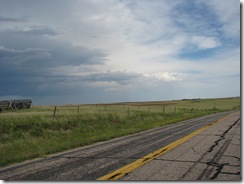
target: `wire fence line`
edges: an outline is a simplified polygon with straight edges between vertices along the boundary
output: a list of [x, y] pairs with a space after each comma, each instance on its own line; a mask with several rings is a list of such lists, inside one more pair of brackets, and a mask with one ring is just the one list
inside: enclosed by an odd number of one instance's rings
[[223, 111], [240, 109], [240, 98], [227, 98], [225, 99], [214, 99], [192, 100], [171, 101], [145, 102], [129, 102], [106, 104], [74, 104], [46, 106], [33, 106], [31, 100], [22, 100], [0, 101], [0, 117], [4, 118], [8, 116], [11, 118], [26, 117], [39, 119], [54, 120], [71, 120], [75, 118], [81, 119], [81, 118], [89, 116], [98, 117], [104, 118], [111, 115], [116, 117], [116, 116], [128, 118], [132, 118], [138, 116], [152, 116], [157, 115], [161, 116], [165, 115], [166, 116], [170, 114], [173, 116], [183, 115], [192, 115], [203, 114], [201, 115]]
[[209, 111], [218, 110], [215, 108], [205, 109], [207, 108], [201, 109], [192, 107], [190, 108], [182, 108], [175, 106], [124, 106], [112, 106], [108, 105], [90, 106], [81, 106], [77, 105], [79, 106], [54, 106], [53, 109], [53, 118], [55, 118], [60, 115], [62, 116], [67, 115], [74, 115], [81, 114], [79, 115], [89, 114], [100, 115], [98, 116], [109, 114], [116, 114], [120, 115], [129, 116], [138, 113], [150, 114], [157, 113], [163, 113], [161, 114], [168, 113], [176, 113], [181, 112], [188, 113], [192, 113], [200, 111]]

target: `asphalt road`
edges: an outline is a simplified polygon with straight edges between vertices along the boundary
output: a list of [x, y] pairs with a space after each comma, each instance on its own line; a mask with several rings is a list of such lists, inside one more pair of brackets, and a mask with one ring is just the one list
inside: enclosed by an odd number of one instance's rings
[[240, 168], [240, 129], [240, 123], [239, 114], [235, 114], [235, 115], [222, 121], [216, 125], [212, 126], [174, 149], [138, 168], [129, 173], [124, 177], [120, 178], [120, 180], [163, 180], [169, 181], [190, 180], [199, 181], [197, 180], [206, 181], [241, 181]]
[[[0, 169], [0, 180], [10, 180], [23, 181], [32, 180], [67, 181], [96, 180], [109, 173], [111, 173], [124, 166], [134, 162], [139, 159], [165, 146], [190, 134], [195, 131], [228, 115], [234, 112], [225, 112], [184, 121], [178, 123], [123, 137], [64, 152], [10, 166], [6, 167]], [[233, 115], [211, 127], [173, 149], [123, 176], [119, 180], [240, 180], [240, 113], [238, 112]]]

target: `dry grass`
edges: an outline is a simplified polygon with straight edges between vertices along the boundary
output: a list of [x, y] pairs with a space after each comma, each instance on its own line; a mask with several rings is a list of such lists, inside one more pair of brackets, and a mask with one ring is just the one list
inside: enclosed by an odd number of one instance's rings
[[133, 102], [109, 104], [99, 104], [73, 105], [57, 106], [56, 116], [53, 118], [54, 110], [54, 106], [36, 106], [30, 109], [15, 111], [6, 111], [0, 115], [0, 166], [29, 159], [43, 156], [47, 154], [65, 150], [93, 143], [94, 142], [101, 141], [161, 126], [179, 121], [222, 111], [235, 110], [240, 110], [240, 98], [228, 98], [224, 99], [212, 99], [190, 100], [154, 102]]

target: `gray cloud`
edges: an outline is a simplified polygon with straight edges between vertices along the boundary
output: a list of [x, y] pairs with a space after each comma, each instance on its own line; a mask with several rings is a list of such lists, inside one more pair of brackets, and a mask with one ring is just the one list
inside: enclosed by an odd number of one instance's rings
[[59, 34], [59, 33], [47, 27], [39, 27], [33, 26], [35, 27], [31, 27], [31, 29], [26, 31], [22, 31], [23, 33], [24, 34], [33, 35], [31, 34], [36, 35], [34, 34], [39, 35], [47, 35], [54, 36], [58, 34]]
[[[110, 71], [93, 73], [92, 68], [90, 70], [86, 68], [88, 74], [80, 76], [69, 74], [70, 75], [63, 74], [65, 73], [54, 74], [53, 69], [62, 66], [87, 66], [95, 64], [96, 65], [103, 65], [106, 58], [104, 53], [98, 51], [85, 48], [77, 47], [66, 48], [67, 50], [63, 49], [51, 50], [43, 49], [39, 49], [17, 50], [0, 47], [0, 74], [5, 77], [0, 77], [0, 83], [3, 87], [0, 91], [0, 95], [20, 95], [24, 96], [33, 95], [41, 95], [41, 96], [57, 94], [63, 94], [74, 93], [75, 90], [82, 91], [84, 87], [86, 89], [90, 88], [90, 83], [103, 82], [114, 82], [119, 85], [127, 85], [139, 80], [142, 76], [140, 74], [128, 72], [114, 72]], [[106, 90], [107, 86], [102, 87], [98, 86], [101, 90]], [[96, 89], [96, 85], [92, 88]]]
[[[160, 99], [185, 97], [195, 87], [204, 86], [205, 90], [214, 89], [214, 85], [205, 84], [206, 75], [209, 81], [224, 81], [219, 88], [224, 92], [227, 80], [216, 77], [216, 73], [237, 74], [240, 68], [233, 63], [239, 60], [239, 52], [229, 54], [224, 52], [240, 45], [232, 42], [223, 40], [222, 34], [226, 32], [222, 27], [227, 27], [229, 31], [238, 32], [239, 23], [232, 12], [238, 12], [239, 4], [229, 2], [234, 8], [230, 8], [224, 3], [220, 4], [213, 0], [217, 13], [213, 12], [211, 6], [200, 6], [202, 1], [152, 1], [144, 0], [136, 2], [129, 0], [116, 1], [108, 0], [104, 1], [76, 0], [44, 0], [40, 1], [26, 0], [13, 0], [9, 1], [0, 1], [0, 97], [5, 96], [32, 96], [41, 103], [47, 98], [52, 102], [69, 103], [76, 103], [81, 99], [80, 103], [138, 100], [156, 100]], [[220, 52], [221, 56], [213, 58], [219, 51], [211, 54], [210, 50], [218, 45], [222, 47], [230, 46]], [[175, 78], [184, 71], [187, 71], [187, 80], [170, 80]], [[209, 54], [201, 53], [192, 54], [192, 49], [205, 48]], [[197, 98], [204, 91], [203, 87], [193, 92]], [[181, 53], [195, 56], [194, 63]], [[230, 17], [235, 24], [226, 24]], [[217, 72], [210, 70], [221, 65]], [[193, 79], [197, 83], [191, 83]], [[198, 72], [189, 72], [189, 70]]]
[[[73, 76], [68, 76], [64, 73], [54, 74], [54, 70], [59, 67], [91, 66], [94, 65], [105, 65], [107, 54], [100, 49], [86, 47], [85, 45], [81, 46], [75, 46], [70, 42], [64, 41], [60, 41], [60, 39], [52, 39], [58, 36], [63, 35], [62, 30], [57, 31], [50, 26], [46, 25], [43, 26], [37, 22], [33, 22], [34, 17], [30, 16], [36, 13], [32, 12], [31, 14], [20, 12], [21, 8], [18, 8], [12, 16], [2, 16], [0, 13], [0, 22], [5, 23], [9, 23], [10, 26], [3, 27], [0, 30], [0, 81], [1, 87], [0, 92], [0, 96], [13, 95], [31, 96], [29, 95], [43, 96], [57, 94], [64, 94], [71, 93], [76, 89], [81, 90], [90, 81], [84, 78]], [[50, 4], [49, 8], [54, 11], [47, 11], [53, 15], [55, 11], [60, 11], [55, 7], [57, 2], [49, 4]], [[72, 5], [65, 1], [59, 5], [68, 13], [67, 5]], [[5, 6], [5, 8], [13, 4], [0, 2], [1, 7]], [[41, 3], [38, 9], [42, 10], [48, 8]], [[18, 7], [23, 7], [25, 3], [21, 2]], [[61, 14], [57, 12], [57, 20]], [[8, 14], [4, 9], [1, 13]], [[39, 16], [43, 17], [43, 13], [39, 14]], [[22, 17], [29, 17], [28, 19]], [[13, 26], [15, 22], [17, 25]], [[17, 0], [15, 3], [19, 3]]]
[[27, 22], [27, 19], [22, 17], [23, 18], [16, 18], [8, 17], [0, 16], [0, 22]]
[[136, 81], [142, 77], [142, 75], [140, 74], [129, 72], [124, 72], [120, 71], [114, 72], [109, 72], [109, 71], [105, 73], [100, 73], [92, 74], [80, 77], [79, 79], [84, 80], [82, 81], [93, 82], [105, 81], [110, 82], [115, 82], [121, 85], [125, 85]]
[[[49, 49], [50, 47], [54, 47], [58, 45], [58, 43], [56, 42], [52, 42], [49, 38], [45, 36], [45, 33], [47, 34], [47, 31], [42, 33], [44, 33], [44, 34], [40, 34], [41, 30], [39, 30], [39, 34], [27, 34], [27, 31], [23, 30], [20, 30], [16, 28], [15, 29], [11, 28], [13, 29], [8, 29], [2, 30], [0, 31], [0, 35], [1, 45], [5, 47], [6, 48], [17, 50], [24, 50], [34, 48], [32, 49], [39, 48], [45, 48]], [[37, 31], [37, 29], [28, 29], [29, 32], [33, 32]]]
[[73, 46], [69, 43], [65, 42], [54, 41], [48, 38], [42, 36], [47, 34], [55, 36], [56, 32], [48, 28], [44, 28], [42, 29], [34, 29], [27, 31], [21, 31], [17, 30], [5, 31], [0, 32], [0, 37], [3, 45], [0, 49], [0, 56], [1, 60], [0, 63], [6, 60], [12, 60], [9, 62], [18, 62], [25, 66], [44, 66], [52, 67], [65, 65], [68, 66], [77, 66], [83, 64], [100, 64], [104, 63], [106, 55], [101, 50], [97, 49], [86, 48], [85, 46]]
[[61, 34], [56, 31], [46, 26], [32, 26], [30, 27], [26, 30], [16, 29], [12, 29], [2, 30], [1, 33], [3, 35], [10, 35], [8, 36], [14, 35], [18, 37], [19, 36], [29, 36], [27, 37], [34, 36], [43, 36], [47, 35], [50, 36], [54, 36], [59, 34]]
[[53, 73], [53, 70], [58, 67], [67, 66], [71, 67], [80, 66], [105, 65], [107, 54], [98, 49], [93, 49], [82, 46], [74, 46], [69, 43], [56, 41], [42, 35], [48, 34], [55, 35], [50, 28], [36, 29], [37, 28], [25, 32], [17, 30], [5, 31], [0, 31], [0, 37], [3, 41], [0, 46], [0, 84], [4, 87], [0, 89], [0, 96], [9, 95], [40, 95], [44, 96], [49, 93], [54, 94], [55, 90], [64, 92], [67, 91], [67, 83], [64, 83], [74, 78], [61, 73], [58, 75]]

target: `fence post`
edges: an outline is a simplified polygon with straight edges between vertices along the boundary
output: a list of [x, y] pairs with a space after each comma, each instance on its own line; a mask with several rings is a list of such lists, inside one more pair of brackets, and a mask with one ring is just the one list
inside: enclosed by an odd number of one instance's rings
[[56, 113], [56, 111], [57, 107], [55, 105], [53, 116], [53, 120], [54, 120]]
[[0, 108], [0, 113], [3, 113], [4, 109], [1, 105]]
[[128, 106], [128, 117], [130, 115], [130, 111]]

